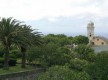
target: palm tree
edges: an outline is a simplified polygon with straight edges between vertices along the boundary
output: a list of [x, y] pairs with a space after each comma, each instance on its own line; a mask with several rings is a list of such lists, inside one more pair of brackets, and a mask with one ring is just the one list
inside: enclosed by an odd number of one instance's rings
[[42, 43], [41, 38], [41, 34], [40, 33], [36, 31], [31, 29], [31, 26], [23, 25], [21, 28], [20, 34], [19, 32], [16, 37], [15, 39], [14, 37], [13, 43], [19, 46], [21, 51], [22, 57], [22, 63], [21, 67], [24, 68], [25, 68], [26, 62], [26, 52], [27, 48], [29, 48], [31, 46], [40, 45]]
[[9, 59], [9, 52], [12, 42], [12, 38], [13, 40], [14, 36], [18, 35], [16, 34], [20, 32], [20, 23], [22, 22], [20, 22], [15, 19], [12, 19], [11, 17], [9, 18], [5, 19], [7, 18], [1, 18], [0, 21], [0, 39], [2, 46], [3, 44], [4, 52], [4, 69], [9, 69], [9, 63], [8, 65]]
[[0, 21], [0, 41], [1, 41], [4, 48], [4, 60], [5, 58], [4, 63], [4, 69], [9, 69], [9, 62], [8, 64], [9, 60], [9, 51], [12, 44], [18, 45], [20, 47], [22, 55], [22, 68], [25, 68], [26, 56], [26, 49], [30, 46], [41, 44], [40, 35], [40, 33], [36, 31], [31, 29], [31, 26], [23, 25], [21, 25], [21, 22], [17, 21], [19, 20], [13, 19], [11, 17], [9, 18], [2, 18]]

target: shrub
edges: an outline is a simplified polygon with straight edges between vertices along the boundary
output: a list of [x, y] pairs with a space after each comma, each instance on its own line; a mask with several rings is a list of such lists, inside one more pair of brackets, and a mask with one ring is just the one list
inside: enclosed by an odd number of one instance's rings
[[9, 57], [12, 58], [16, 59], [16, 56], [13, 54], [9, 54]]
[[21, 52], [18, 50], [11, 50], [10, 53], [10, 57], [13, 58], [21, 58]]
[[89, 64], [86, 70], [86, 72], [90, 75], [92, 79], [90, 80], [108, 80], [108, 52], [100, 52], [102, 53], [98, 53], [97, 55], [94, 63]]
[[[10, 58], [9, 62], [9, 66], [15, 66], [17, 62], [16, 61], [18, 60], [11, 58]], [[0, 67], [3, 67], [4, 63], [4, 58], [0, 58]]]
[[87, 45], [81, 44], [79, 45], [77, 45], [79, 46], [75, 48], [74, 51], [77, 55], [77, 58], [84, 59], [90, 61], [94, 61], [95, 55], [94, 50], [91, 48], [92, 47]]
[[85, 72], [79, 72], [75, 71], [77, 72], [71, 70], [66, 66], [52, 66], [54, 67], [50, 67], [46, 72], [39, 76], [38, 80], [90, 80], [89, 75]]
[[4, 58], [0, 58], [0, 68], [2, 68], [4, 63]]
[[0, 43], [0, 57], [3, 57], [3, 47]]
[[0, 64], [3, 64], [4, 62], [4, 58], [0, 58]]
[[0, 57], [3, 57], [3, 53], [4, 52], [0, 51]]
[[16, 66], [17, 61], [16, 63], [17, 60], [12, 58], [11, 58], [10, 58], [9, 62], [9, 66]]
[[69, 65], [70, 68], [74, 70], [81, 71], [83, 71], [85, 69], [88, 64], [89, 63], [85, 60], [77, 59], [78, 58], [74, 59], [71, 59]]
[[0, 68], [4, 67], [3, 66], [3, 64], [0, 64]]

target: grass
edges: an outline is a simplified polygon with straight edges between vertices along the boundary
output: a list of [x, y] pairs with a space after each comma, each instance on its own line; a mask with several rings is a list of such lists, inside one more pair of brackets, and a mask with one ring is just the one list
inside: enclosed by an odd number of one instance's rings
[[10, 67], [9, 66], [9, 70], [2, 70], [4, 69], [0, 68], [0, 74], [7, 74], [11, 73], [18, 72], [26, 71], [35, 69], [37, 69], [32, 66], [27, 65], [26, 68], [21, 68], [21, 65], [17, 64], [16, 66]]

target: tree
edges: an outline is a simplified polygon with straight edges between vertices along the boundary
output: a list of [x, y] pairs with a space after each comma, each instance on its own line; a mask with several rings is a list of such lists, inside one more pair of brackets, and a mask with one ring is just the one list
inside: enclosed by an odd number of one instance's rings
[[28, 63], [36, 64], [38, 62], [40, 65], [42, 60], [43, 61], [42, 57], [44, 54], [45, 53], [44, 48], [43, 46], [35, 46], [37, 47], [32, 47], [27, 50], [27, 59]]
[[10, 48], [13, 44], [16, 45], [20, 46], [20, 47], [22, 54], [22, 67], [25, 67], [25, 59], [26, 61], [25, 56], [26, 49], [28, 46], [29, 44], [30, 46], [34, 44], [40, 44], [40, 36], [39, 32], [37, 32], [31, 29], [30, 26], [22, 25], [21, 26], [21, 22], [15, 19], [12, 19], [11, 17], [9, 18], [2, 18], [0, 21], [0, 40], [3, 46], [4, 50], [4, 59], [5, 57], [4, 65], [4, 69], [8, 69], [9, 67], [9, 63], [8, 65], [9, 59], [9, 52]]
[[79, 59], [77, 58], [73, 59], [71, 59], [69, 63], [69, 68], [73, 69], [74, 70], [80, 71], [84, 71], [84, 70], [88, 64], [88, 61]]
[[56, 52], [56, 51], [59, 46], [56, 44], [49, 42], [51, 43], [46, 44], [43, 48], [42, 50], [44, 51], [43, 54], [42, 59], [44, 60], [43, 64], [45, 64], [42, 66], [46, 67], [50, 67], [48, 66], [54, 65], [54, 60], [56, 59], [54, 59]]
[[86, 70], [87, 73], [91, 76], [91, 80], [108, 80], [108, 52], [101, 52], [96, 55], [96, 59], [94, 63], [89, 64]]
[[12, 19], [11, 17], [9, 18], [5, 19], [7, 18], [1, 18], [0, 21], [0, 39], [2, 46], [3, 44], [4, 54], [4, 60], [5, 58], [4, 63], [4, 69], [8, 69], [9, 67], [9, 63], [8, 65], [9, 59], [9, 52], [12, 42], [12, 38], [13, 40], [14, 36], [16, 36], [19, 31], [20, 33], [20, 22], [15, 19]]
[[38, 80], [90, 80], [89, 75], [85, 72], [79, 72], [73, 71], [66, 66], [52, 66], [54, 67], [50, 67], [46, 72], [39, 76]]
[[56, 34], [58, 35], [50, 34], [46, 35], [48, 36], [44, 36], [44, 40], [47, 44], [51, 42], [52, 43], [56, 44], [61, 47], [65, 45], [71, 44], [71, 39], [66, 36], [67, 35], [61, 34]]
[[49, 44], [42, 46], [40, 46], [33, 48], [30, 49], [27, 54], [27, 60], [30, 62], [35, 62], [36, 63], [37, 58], [38, 60], [38, 61], [41, 65], [45, 67], [49, 67], [53, 65], [64, 65], [70, 61], [71, 56], [70, 55], [71, 51], [67, 48], [63, 47], [59, 47], [59, 46], [53, 43], [49, 43]]
[[88, 44], [89, 42], [89, 41], [88, 37], [80, 35], [75, 37], [74, 37], [72, 41], [73, 43], [78, 44]]
[[25, 68], [26, 62], [26, 52], [28, 47], [36, 45], [40, 45], [42, 43], [41, 38], [40, 34], [41, 35], [38, 31], [33, 31], [35, 30], [31, 29], [31, 26], [23, 25], [21, 28], [21, 32], [17, 34], [16, 39], [15, 37], [13, 41], [14, 43], [14, 44], [18, 45], [20, 47], [22, 56], [22, 66], [20, 67]]
[[89, 61], [94, 61], [95, 56], [94, 51], [91, 47], [91, 46], [86, 45], [82, 44], [79, 44], [81, 45], [77, 45], [79, 46], [74, 49], [74, 53], [76, 54], [76, 58], [85, 59]]

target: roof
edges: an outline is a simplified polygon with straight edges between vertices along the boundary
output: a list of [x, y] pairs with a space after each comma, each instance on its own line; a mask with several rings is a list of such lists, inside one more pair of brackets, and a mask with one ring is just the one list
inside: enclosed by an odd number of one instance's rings
[[103, 40], [108, 43], [108, 39], [104, 37], [100, 36], [96, 36], [93, 38], [98, 38]]
[[91, 21], [88, 23], [93, 25], [95, 24]]

